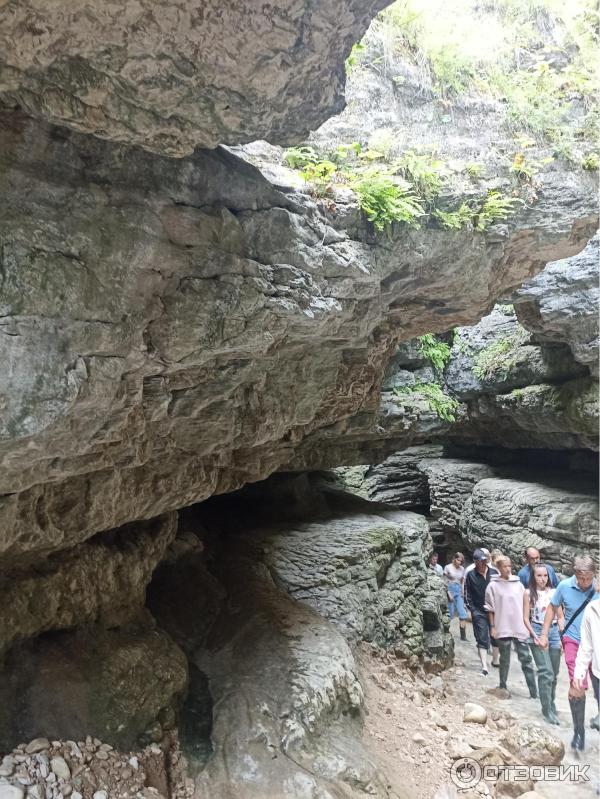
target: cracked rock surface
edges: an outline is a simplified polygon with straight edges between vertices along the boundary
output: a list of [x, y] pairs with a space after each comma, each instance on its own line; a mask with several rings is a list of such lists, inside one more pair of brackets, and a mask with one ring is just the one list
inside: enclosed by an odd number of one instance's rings
[[177, 156], [187, 155], [198, 146], [211, 148], [220, 143], [235, 144], [262, 138], [285, 144], [291, 143], [343, 108], [344, 60], [375, 14], [386, 4], [381, 0], [318, 0], [278, 0], [264, 5], [241, 0], [224, 4], [216, 0], [191, 0], [183, 4], [167, 0], [118, 0], [100, 4], [85, 0], [59, 0], [50, 4], [36, 0], [9, 0], [0, 5], [0, 100], [23, 109], [28, 115], [110, 140], [140, 145], [152, 151]]

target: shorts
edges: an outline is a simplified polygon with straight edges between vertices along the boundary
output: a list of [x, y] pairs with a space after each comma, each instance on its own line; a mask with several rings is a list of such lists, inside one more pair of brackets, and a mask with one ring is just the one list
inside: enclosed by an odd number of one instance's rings
[[483, 649], [488, 650], [492, 646], [497, 646], [497, 642], [490, 634], [490, 628], [487, 611], [475, 609], [471, 609], [471, 613], [472, 625], [477, 647]]

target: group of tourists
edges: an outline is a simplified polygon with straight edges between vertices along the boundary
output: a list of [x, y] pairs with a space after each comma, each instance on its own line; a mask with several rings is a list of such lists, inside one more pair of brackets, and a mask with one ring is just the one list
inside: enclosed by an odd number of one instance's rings
[[[552, 566], [541, 561], [540, 552], [533, 546], [524, 551], [524, 564], [517, 575], [512, 574], [512, 561], [499, 550], [476, 549], [473, 553], [473, 563], [465, 568], [465, 557], [458, 551], [442, 570], [435, 553], [428, 566], [446, 581], [450, 619], [458, 615], [461, 640], [467, 641], [467, 621], [470, 614], [482, 675], [489, 676], [488, 659], [491, 653], [491, 666], [499, 670], [499, 688], [507, 690], [512, 648], [516, 653], [531, 697], [540, 701], [543, 716], [551, 724], [560, 725], [555, 702], [556, 688], [562, 652], [570, 679], [569, 697], [574, 733], [571, 746], [578, 751], [585, 748], [585, 704], [589, 673], [596, 701], [600, 705], [599, 687], [600, 669], [600, 573], [595, 576], [595, 564], [590, 556], [575, 557], [572, 576], [559, 581]], [[600, 720], [598, 714], [591, 721], [592, 728], [600, 729]]]

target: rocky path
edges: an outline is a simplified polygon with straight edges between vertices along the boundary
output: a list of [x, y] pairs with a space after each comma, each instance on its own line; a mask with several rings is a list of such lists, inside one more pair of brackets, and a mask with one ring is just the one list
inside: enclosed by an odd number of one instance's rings
[[[513, 652], [509, 677], [510, 700], [499, 700], [484, 693], [497, 684], [497, 674], [491, 673], [486, 679], [478, 674], [479, 660], [474, 646], [472, 633], [469, 629], [470, 642], [466, 643], [456, 640], [456, 664], [453, 670], [457, 676], [457, 683], [467, 691], [472, 690], [477, 696], [476, 700], [487, 706], [502, 707], [519, 721], [538, 723], [560, 737], [565, 747], [564, 765], [590, 765], [590, 783], [551, 782], [537, 783], [536, 790], [540, 795], [549, 799], [583, 799], [597, 795], [595, 789], [600, 779], [600, 765], [599, 732], [589, 729], [589, 721], [596, 712], [591, 687], [588, 691], [586, 706], [586, 751], [578, 758], [569, 747], [572, 735], [571, 717], [567, 695], [569, 683], [566, 665], [562, 662], [557, 686], [556, 703], [561, 723], [560, 727], [548, 725], [541, 715], [539, 700], [531, 700], [516, 656]], [[458, 639], [458, 629], [453, 627], [453, 632]], [[456, 619], [452, 625], [458, 625]]]
[[[549, 725], [542, 719], [539, 701], [530, 699], [516, 656], [509, 675], [510, 699], [501, 700], [487, 692], [497, 686], [497, 672], [493, 669], [487, 678], [480, 675], [472, 630], [468, 630], [469, 642], [458, 641], [457, 622], [452, 627], [456, 643], [456, 665], [438, 675], [425, 675], [418, 669], [412, 672], [394, 658], [365, 647], [357, 653], [366, 686], [368, 714], [365, 727], [365, 745], [381, 763], [388, 777], [390, 794], [395, 799], [450, 799], [454, 797], [519, 796], [535, 786], [529, 783], [489, 786], [483, 782], [467, 792], [457, 791], [451, 780], [451, 765], [460, 757], [486, 758], [480, 762], [500, 763], [497, 752], [504, 753], [504, 763], [518, 763], [518, 758], [506, 759], [506, 740], [521, 724], [532, 723], [563, 741], [565, 752], [562, 765], [589, 765], [590, 782], [536, 782], [534, 796], [546, 799], [590, 799], [597, 796], [596, 789], [599, 783], [599, 734], [589, 729], [589, 719], [594, 713], [594, 704], [588, 699], [587, 718], [587, 748], [580, 760], [574, 756], [569, 746], [572, 733], [567, 695], [568, 683], [566, 669], [561, 669], [557, 693], [557, 706], [562, 724], [559, 728]], [[465, 702], [475, 702], [487, 710], [486, 725], [462, 721]]]

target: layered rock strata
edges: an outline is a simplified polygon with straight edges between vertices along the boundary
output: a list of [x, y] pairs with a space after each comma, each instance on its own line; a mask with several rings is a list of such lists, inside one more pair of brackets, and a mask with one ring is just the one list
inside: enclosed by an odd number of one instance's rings
[[[397, 229], [392, 247], [385, 236], [374, 239], [353, 205], [352, 217], [331, 219], [309, 196], [275, 188], [261, 173], [223, 149], [174, 161], [34, 123], [16, 112], [3, 118], [1, 134], [5, 165], [1, 178], [3, 259], [1, 357], [12, 366], [2, 374], [1, 525], [14, 538], [22, 537], [22, 554], [77, 544], [97, 531], [116, 527], [134, 518], [148, 518], [264, 477], [289, 461], [309, 432], [337, 424], [351, 439], [354, 424], [364, 438], [359, 411], [376, 406], [383, 370], [399, 338], [474, 320], [498, 294], [536, 272], [545, 261], [580, 249], [586, 239], [595, 200], [591, 185], [551, 174], [545, 183], [544, 200], [493, 232]], [[319, 457], [317, 439], [305, 445]], [[439, 280], [441, 262], [453, 265]]]
[[[368, 477], [358, 489], [377, 495], [376, 477], [383, 474], [382, 488], [390, 505], [406, 505], [420, 476], [427, 486], [426, 509], [433, 519], [432, 530], [438, 528], [449, 537], [453, 547], [472, 551], [477, 547], [499, 548], [520, 566], [524, 549], [529, 546], [537, 547], [558, 572], [572, 574], [574, 556], [595, 552], [598, 541], [599, 508], [595, 481], [592, 473], [577, 470], [578, 462], [570, 472], [562, 465], [559, 469], [541, 468], [540, 464], [528, 468], [518, 457], [506, 455], [502, 462], [490, 462], [448, 457], [431, 457], [431, 447], [413, 447], [410, 454], [411, 471], [398, 472], [394, 493], [388, 492], [385, 476], [397, 463], [398, 455], [394, 455], [374, 469], [364, 467]], [[336, 472], [336, 480], [343, 481], [347, 470]], [[415, 504], [422, 507], [424, 496], [420, 491]], [[437, 540], [436, 545], [447, 546], [448, 540]], [[357, 490], [358, 482], [355, 478], [352, 489]]]

